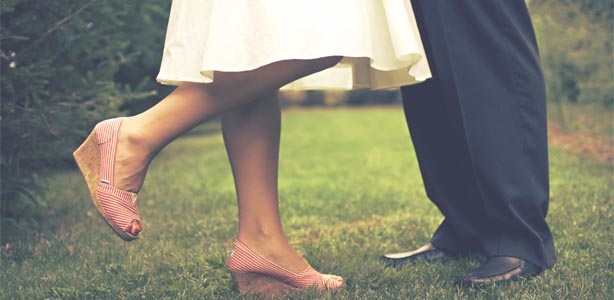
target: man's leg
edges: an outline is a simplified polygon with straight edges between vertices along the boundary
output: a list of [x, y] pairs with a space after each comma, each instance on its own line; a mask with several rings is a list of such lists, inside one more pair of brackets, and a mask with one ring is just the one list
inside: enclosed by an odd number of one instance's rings
[[[469, 199], [479, 197], [479, 192], [471, 180], [465, 175], [471, 171], [468, 149], [465, 140], [463, 128], [457, 124], [463, 121], [458, 113], [459, 107], [457, 102], [448, 100], [456, 97], [455, 91], [447, 84], [452, 81], [451, 73], [443, 62], [447, 56], [447, 49], [441, 45], [443, 39], [435, 39], [431, 43], [430, 34], [441, 34], [441, 23], [432, 21], [432, 16], [425, 16], [419, 2], [414, 4], [414, 10], [433, 76], [424, 83], [403, 87], [402, 92], [405, 115], [418, 160], [426, 192], [430, 200], [436, 204], [446, 218], [436, 231], [430, 243], [416, 250], [403, 253], [384, 255], [383, 260], [392, 266], [421, 259], [429, 261], [445, 258], [444, 254], [455, 255], [479, 251], [476, 226], [472, 221], [479, 219], [479, 207], [465, 208], [453, 206], [471, 203]], [[471, 214], [468, 218], [467, 213]]]
[[[418, 87], [408, 87], [403, 90], [410, 127], [429, 196], [447, 218], [444, 224], [461, 235], [472, 231], [462, 229], [468, 226], [477, 235], [482, 252], [489, 258], [484, 266], [511, 266], [508, 262], [520, 259], [522, 266], [549, 267], [555, 262], [555, 256], [551, 233], [545, 220], [548, 204], [548, 172], [545, 99], [544, 84], [533, 30], [524, 0], [463, 0], [453, 1], [431, 0], [414, 0], [413, 3], [435, 77], [431, 89], [439, 89], [440, 97], [428, 99], [429, 95]], [[451, 174], [445, 175], [437, 159], [442, 157], [444, 142], [434, 139], [434, 133], [449, 143], [450, 155], [459, 161], [450, 165]], [[437, 112], [416, 111], [428, 106], [424, 101], [439, 101], [443, 109]], [[425, 124], [425, 112], [449, 123], [439, 125]], [[440, 239], [435, 235], [432, 243], [443, 248], [450, 239]], [[493, 274], [482, 268], [477, 270], [480, 276]], [[452, 236], [443, 226], [437, 233]], [[513, 258], [502, 263], [497, 257]], [[456, 176], [457, 185], [449, 181]], [[507, 278], [494, 278], [490, 281]]]

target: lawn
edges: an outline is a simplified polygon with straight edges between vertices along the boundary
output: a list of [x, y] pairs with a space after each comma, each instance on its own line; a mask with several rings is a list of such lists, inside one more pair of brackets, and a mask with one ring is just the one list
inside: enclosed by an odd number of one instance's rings
[[[380, 253], [412, 249], [425, 243], [443, 217], [425, 196], [418, 168], [401, 109], [325, 110], [289, 111], [284, 114], [280, 166], [280, 192], [282, 217], [290, 241], [317, 270], [345, 276], [350, 283], [344, 290], [317, 295], [310, 290], [299, 295], [295, 299], [610, 299], [614, 293], [614, 279], [612, 166], [590, 158], [555, 148], [550, 153], [552, 199], [548, 219], [554, 234], [559, 260], [554, 267], [535, 279], [476, 290], [457, 289], [452, 283], [455, 277], [479, 265], [483, 257], [469, 257], [431, 264], [423, 263], [397, 270], [384, 267], [378, 260]], [[115, 236], [99, 217], [89, 199], [85, 184], [77, 171], [62, 171], [52, 175], [45, 195], [49, 210], [43, 232], [33, 233], [4, 247], [1, 256], [0, 299], [244, 299], [236, 291], [225, 267], [225, 260], [237, 229], [234, 187], [221, 136], [208, 130], [218, 124], [206, 124], [167, 147], [152, 164], [139, 200], [145, 229], [140, 240], [127, 243]]]

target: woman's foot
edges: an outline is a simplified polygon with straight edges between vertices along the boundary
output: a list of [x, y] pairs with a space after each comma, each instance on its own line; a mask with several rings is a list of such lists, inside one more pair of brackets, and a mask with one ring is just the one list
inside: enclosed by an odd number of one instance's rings
[[266, 235], [262, 235], [253, 234], [247, 237], [243, 234], [242, 234], [236, 239], [250, 249], [267, 259], [276, 263], [293, 272], [297, 273], [302, 271], [309, 266], [308, 262], [290, 245], [285, 237], [278, 237]]
[[[114, 171], [114, 180], [113, 185], [118, 189], [130, 192], [136, 195], [140, 190], [144, 182], [148, 166], [152, 158], [152, 151], [141, 142], [137, 130], [138, 126], [134, 122], [132, 117], [122, 118], [121, 125], [117, 134], [117, 145], [115, 150]], [[140, 219], [136, 219], [127, 226], [125, 231], [136, 237], [142, 230]]]
[[[147, 163], [136, 171], [126, 169], [126, 162], [139, 162], [138, 153], [129, 158], [128, 151], [133, 151], [130, 147], [126, 147], [126, 136], [120, 137], [124, 123], [125, 118], [117, 118], [103, 121], [97, 124], [95, 129], [81, 146], [75, 151], [74, 156], [81, 171], [84, 176], [89, 189], [91, 198], [97, 210], [110, 227], [124, 240], [129, 241], [137, 238], [142, 228], [137, 203], [137, 193], [143, 181]], [[123, 174], [133, 174], [127, 177]], [[120, 138], [124, 141], [120, 145]]]
[[146, 175], [147, 169], [153, 155], [153, 151], [143, 143], [138, 130], [139, 127], [131, 117], [122, 118], [122, 123], [118, 133], [118, 139], [115, 158], [114, 177], [114, 186], [120, 189], [134, 193], [138, 193], [142, 186]]
[[[252, 249], [241, 241], [237, 240], [233, 245], [231, 253], [227, 260], [227, 265], [241, 293], [277, 296], [306, 289], [313, 288], [319, 291], [330, 290], [336, 290], [342, 287], [344, 282], [343, 278], [335, 275], [322, 274], [313, 269], [310, 265], [293, 250], [289, 252], [290, 259], [284, 259], [292, 262], [292, 266], [281, 265], [279, 261], [274, 261], [262, 254]], [[265, 248], [275, 249], [267, 244]]]

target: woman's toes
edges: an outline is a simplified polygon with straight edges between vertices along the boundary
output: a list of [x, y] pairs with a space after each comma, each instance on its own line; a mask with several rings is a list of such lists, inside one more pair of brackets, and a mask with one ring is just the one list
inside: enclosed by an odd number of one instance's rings
[[133, 220], [128, 226], [126, 230], [129, 233], [134, 236], [136, 236], [141, 232], [142, 228], [141, 223], [137, 220]]
[[342, 277], [334, 275], [324, 275], [324, 285], [326, 289], [331, 290], [335, 290], [340, 288], [343, 286], [344, 280]]

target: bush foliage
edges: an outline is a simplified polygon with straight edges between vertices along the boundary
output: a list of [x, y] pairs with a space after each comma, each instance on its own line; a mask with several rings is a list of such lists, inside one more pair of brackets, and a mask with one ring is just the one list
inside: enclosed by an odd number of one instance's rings
[[613, 76], [612, 67], [614, 63], [612, 54], [613, 50], [612, 29], [613, 24], [614, 2], [610, 1], [578, 0], [531, 0], [531, 6], [534, 23], [538, 37], [544, 71], [546, 77], [550, 101], [567, 101], [577, 103], [600, 103], [611, 108], [614, 103], [613, 94]]
[[[167, 12], [165, 1], [71, 0], [37, 1], [33, 0], [3, 0], [1, 8], [1, 98], [1, 199], [3, 220], [18, 217], [30, 217], [42, 203], [36, 190], [40, 183], [36, 178], [45, 166], [61, 164], [71, 160], [71, 153], [97, 121], [112, 116], [121, 115], [120, 108], [123, 103], [149, 97], [153, 92], [148, 74], [130, 70], [149, 64], [157, 63], [163, 30], [159, 28], [160, 20], [165, 21]], [[124, 77], [121, 72], [131, 72], [131, 78], [124, 83], [115, 79]]]

